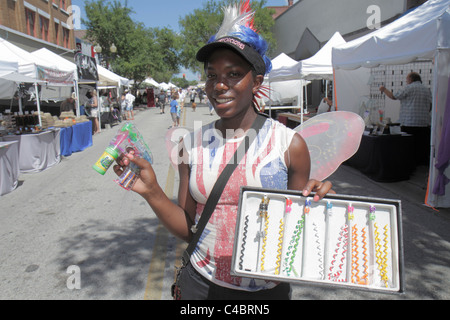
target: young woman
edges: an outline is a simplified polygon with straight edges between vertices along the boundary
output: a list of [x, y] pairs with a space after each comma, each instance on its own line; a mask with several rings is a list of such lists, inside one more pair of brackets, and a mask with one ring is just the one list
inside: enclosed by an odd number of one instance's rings
[[[141, 175], [133, 190], [145, 198], [166, 228], [176, 236], [188, 242], [192, 237], [191, 228], [194, 221], [198, 221], [215, 182], [258, 115], [253, 99], [260, 89], [266, 72], [270, 71], [270, 60], [266, 58], [248, 43], [238, 38], [226, 36], [218, 38], [198, 51], [197, 59], [205, 64], [207, 79], [205, 91], [216, 112], [220, 119], [191, 134], [189, 139], [185, 139], [181, 154], [183, 162], [179, 164], [180, 181], [177, 205], [168, 199], [157, 182], [155, 174], [150, 164], [146, 161], [129, 155], [121, 165], [132, 161], [141, 168]], [[268, 281], [235, 277], [230, 274], [232, 250], [236, 221], [240, 186], [245, 185], [275, 189], [303, 190], [305, 197], [315, 190], [316, 195], [314, 200], [318, 200], [331, 190], [331, 183], [309, 180], [310, 162], [308, 149], [303, 139], [297, 134], [276, 121], [267, 118], [262, 128], [246, 154], [230, 178], [193, 254], [188, 265], [181, 274], [180, 285], [182, 299], [289, 299], [291, 286]], [[121, 166], [115, 166], [116, 173], [121, 174], [122, 170]]]

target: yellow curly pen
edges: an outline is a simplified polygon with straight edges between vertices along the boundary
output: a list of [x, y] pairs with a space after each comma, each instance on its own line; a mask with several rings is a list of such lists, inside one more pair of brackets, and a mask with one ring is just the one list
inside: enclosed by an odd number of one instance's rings
[[267, 239], [269, 223], [269, 216], [266, 212], [265, 217], [265, 228], [263, 232], [264, 232], [263, 244], [261, 256], [261, 271], [265, 271], [264, 265], [265, 263], [265, 258]]
[[279, 275], [280, 273], [281, 261], [282, 249], [283, 245], [284, 229], [284, 223], [282, 218], [280, 221], [280, 224], [279, 239], [277, 254], [276, 268], [275, 275]]
[[380, 275], [381, 274], [382, 266], [382, 260], [381, 243], [380, 234], [378, 230], [378, 226], [377, 223], [374, 223], [375, 232], [375, 248], [376, 262], [380, 271]]
[[387, 267], [388, 247], [388, 227], [389, 226], [385, 225], [384, 230], [384, 239], [383, 249], [384, 247], [382, 261], [381, 276], [383, 281], [384, 281], [386, 288], [388, 288], [388, 281], [389, 281], [387, 273]]

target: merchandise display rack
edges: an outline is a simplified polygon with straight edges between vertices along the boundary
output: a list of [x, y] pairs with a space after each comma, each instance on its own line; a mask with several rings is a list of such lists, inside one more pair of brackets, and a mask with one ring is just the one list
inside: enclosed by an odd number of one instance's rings
[[314, 202], [312, 196], [304, 197], [301, 192], [243, 187], [241, 189], [232, 262], [232, 274], [238, 276], [284, 282], [299, 283], [309, 282], [315, 284], [343, 286], [357, 289], [379, 291], [390, 293], [403, 293], [403, 251], [401, 217], [401, 202], [396, 200], [337, 195], [330, 195], [318, 202]]

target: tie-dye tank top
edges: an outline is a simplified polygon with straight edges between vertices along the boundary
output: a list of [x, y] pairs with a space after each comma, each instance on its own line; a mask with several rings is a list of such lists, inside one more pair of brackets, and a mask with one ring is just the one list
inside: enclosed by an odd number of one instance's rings
[[[255, 291], [272, 288], [277, 284], [269, 281], [237, 277], [230, 274], [239, 196], [241, 186], [249, 186], [273, 189], [287, 189], [288, 177], [287, 167], [285, 161], [285, 153], [290, 145], [295, 132], [277, 121], [271, 119], [267, 119], [262, 129], [250, 147], [247, 153], [230, 178], [216, 207], [203, 233], [191, 258], [191, 263], [200, 274], [214, 283], [229, 288], [250, 291]], [[214, 122], [191, 134], [191, 140], [189, 144], [193, 149], [188, 150], [191, 173], [189, 185], [191, 194], [197, 203], [196, 216], [196, 223], [199, 219], [207, 199], [218, 177], [244, 138], [224, 140], [219, 132], [214, 129]]]

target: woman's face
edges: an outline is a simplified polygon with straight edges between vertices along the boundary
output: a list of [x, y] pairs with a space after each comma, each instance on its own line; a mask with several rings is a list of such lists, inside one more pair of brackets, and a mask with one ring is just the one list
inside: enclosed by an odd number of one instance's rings
[[254, 77], [252, 71], [250, 64], [239, 55], [233, 51], [228, 49], [218, 49], [210, 57], [205, 69], [207, 78], [205, 89], [209, 100], [219, 117], [230, 118], [245, 113], [252, 105], [253, 96], [259, 88], [262, 82], [263, 76]]

